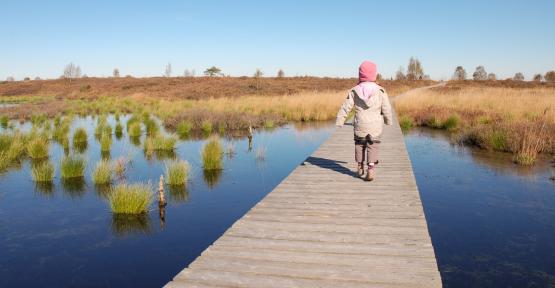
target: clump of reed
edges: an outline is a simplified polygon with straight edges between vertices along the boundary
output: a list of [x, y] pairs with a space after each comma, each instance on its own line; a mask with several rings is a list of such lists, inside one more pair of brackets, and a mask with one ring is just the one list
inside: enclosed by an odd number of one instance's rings
[[139, 214], [148, 212], [149, 207], [153, 200], [152, 188], [150, 184], [141, 184], [143, 183], [130, 184], [122, 183], [124, 184], [119, 184], [112, 188], [109, 194], [108, 201], [112, 212], [116, 214]]
[[120, 139], [122, 137], [123, 133], [123, 127], [121, 123], [119, 122], [117, 122], [115, 128], [115, 132], [116, 138]]
[[406, 115], [402, 115], [399, 119], [399, 124], [401, 128], [401, 130], [405, 133], [409, 131], [414, 126], [414, 122], [410, 117]]
[[151, 137], [147, 137], [145, 141], [144, 146], [145, 151], [172, 151], [175, 149], [175, 145], [177, 141], [176, 137], [170, 136], [166, 136], [159, 134]]
[[179, 123], [177, 126], [176, 131], [179, 136], [183, 138], [188, 137], [192, 128], [192, 126], [191, 122], [184, 120], [180, 122]]
[[201, 124], [201, 129], [203, 133], [203, 134], [208, 135], [212, 133], [213, 127], [212, 123], [208, 120], [203, 120]]
[[73, 144], [76, 145], [81, 145], [88, 142], [88, 136], [86, 130], [83, 128], [77, 128], [74, 133], [73, 138]]
[[0, 171], [6, 168], [12, 163], [19, 160], [26, 154], [27, 150], [28, 137], [18, 132], [11, 134], [0, 134]]
[[46, 138], [38, 136], [30, 140], [26, 147], [28, 156], [33, 159], [43, 159], [48, 157], [49, 147], [49, 142]]
[[100, 141], [100, 148], [101, 152], [109, 152], [111, 148], [112, 140], [112, 138], [110, 134], [102, 134]]
[[33, 166], [31, 170], [32, 174], [32, 177], [35, 182], [50, 182], [54, 179], [55, 171], [54, 165], [50, 162], [48, 161], [44, 161], [40, 163]]
[[268, 129], [271, 129], [275, 127], [275, 123], [274, 121], [270, 119], [266, 119], [264, 122], [264, 127]]
[[86, 166], [86, 161], [83, 157], [74, 155], [69, 155], [61, 159], [60, 165], [60, 169], [61, 173], [60, 174], [63, 179], [68, 179], [79, 178], [83, 177], [85, 172]]
[[127, 158], [123, 157], [119, 157], [119, 158], [115, 160], [113, 168], [114, 168], [114, 171], [118, 177], [123, 178], [127, 169], [127, 167], [130, 161]]
[[98, 185], [102, 185], [111, 183], [112, 179], [112, 166], [109, 160], [101, 160], [99, 161], [98, 161], [94, 170], [93, 171], [92, 179], [94, 183]]
[[143, 124], [145, 125], [146, 134], [149, 136], [153, 136], [159, 133], [160, 129], [159, 125], [158, 124], [154, 119], [150, 118], [147, 118], [143, 120]]
[[140, 137], [142, 133], [142, 130], [140, 122], [132, 122], [128, 127], [128, 135], [131, 137]]
[[183, 160], [174, 160], [166, 163], [166, 175], [165, 179], [167, 184], [172, 185], [183, 185], [187, 182], [190, 166], [188, 162]]
[[9, 118], [5, 115], [4, 115], [0, 117], [0, 126], [5, 129], [8, 127], [9, 122]]
[[206, 144], [203, 149], [202, 154], [203, 166], [205, 170], [221, 170], [223, 166], [222, 156], [223, 152], [222, 146], [218, 137], [212, 137]]

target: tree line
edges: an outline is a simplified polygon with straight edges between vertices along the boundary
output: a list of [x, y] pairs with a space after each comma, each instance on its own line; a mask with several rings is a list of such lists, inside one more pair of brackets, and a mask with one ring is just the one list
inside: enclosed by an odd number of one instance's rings
[[[495, 73], [487, 73], [484, 66], [477, 66], [474, 73], [472, 75], [472, 80], [479, 81], [493, 81], [498, 80]], [[538, 73], [533, 76], [533, 81], [539, 82], [543, 81], [550, 82], [555, 82], [555, 71], [549, 71], [543, 75]], [[461, 66], [457, 66], [452, 77], [453, 80], [466, 80], [468, 79], [466, 70]], [[517, 72], [512, 78], [508, 78], [507, 80], [524, 81], [525, 77], [523, 73]]]

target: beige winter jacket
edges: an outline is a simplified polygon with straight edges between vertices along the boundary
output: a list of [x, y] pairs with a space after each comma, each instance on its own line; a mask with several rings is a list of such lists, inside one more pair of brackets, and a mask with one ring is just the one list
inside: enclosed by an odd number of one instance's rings
[[383, 129], [383, 124], [391, 125], [392, 121], [392, 111], [388, 96], [384, 89], [374, 83], [362, 83], [352, 88], [349, 92], [337, 115], [336, 125], [342, 126], [354, 105], [355, 113], [353, 123], [355, 135], [359, 137], [366, 137], [369, 133], [373, 139], [380, 139]]

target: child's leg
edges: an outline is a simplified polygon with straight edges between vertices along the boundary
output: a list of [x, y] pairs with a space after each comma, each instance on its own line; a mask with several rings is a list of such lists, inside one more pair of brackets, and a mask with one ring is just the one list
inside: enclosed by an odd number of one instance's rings
[[364, 162], [366, 151], [366, 144], [361, 141], [355, 141], [355, 161], [360, 164]]
[[374, 141], [374, 143], [367, 145], [367, 160], [369, 168], [373, 168], [373, 167], [378, 161], [378, 143], [375, 143]]

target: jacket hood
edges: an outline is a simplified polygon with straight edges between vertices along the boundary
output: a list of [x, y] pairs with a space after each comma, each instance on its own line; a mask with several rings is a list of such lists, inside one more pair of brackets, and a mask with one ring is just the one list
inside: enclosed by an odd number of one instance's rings
[[383, 88], [374, 82], [361, 82], [356, 86], [352, 89], [356, 92], [356, 97], [364, 101], [365, 104], [369, 105], [369, 100]]

